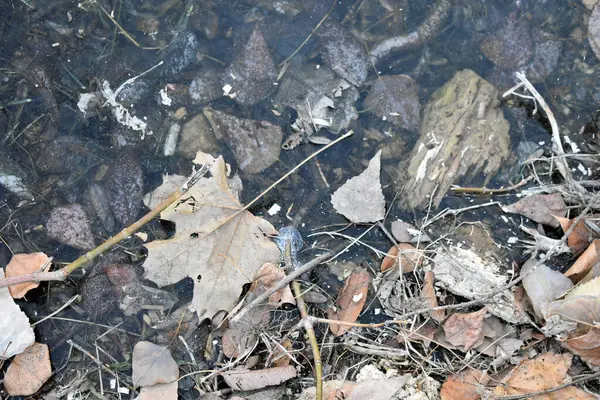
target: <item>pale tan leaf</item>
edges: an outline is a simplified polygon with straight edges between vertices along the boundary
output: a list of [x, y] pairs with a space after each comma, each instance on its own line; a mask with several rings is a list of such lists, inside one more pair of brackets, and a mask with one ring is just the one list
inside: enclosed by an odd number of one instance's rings
[[34, 343], [15, 357], [8, 368], [4, 377], [4, 387], [10, 396], [27, 396], [32, 395], [38, 391], [42, 386], [52, 375], [48, 346], [40, 343]]
[[179, 378], [179, 369], [167, 347], [159, 346], [147, 341], [139, 341], [134, 347], [132, 361], [132, 382], [135, 387], [145, 387], [174, 382]]
[[370, 161], [367, 169], [357, 176], [350, 179], [334, 192], [331, 199], [331, 202], [336, 211], [355, 223], [377, 222], [383, 219], [385, 215], [385, 202], [380, 181], [381, 155], [381, 149]]
[[591, 328], [590, 330], [582, 335], [578, 336], [574, 333], [575, 336], [562, 343], [567, 349], [585, 361], [596, 366], [600, 365], [600, 329], [596, 328]]
[[[539, 261], [535, 258], [531, 258], [523, 266], [521, 270], [521, 276], [524, 276], [523, 281], [523, 286], [533, 307], [534, 311], [538, 318], [543, 319], [544, 312], [548, 304], [564, 294], [573, 286], [572, 282], [561, 273], [550, 268], [543, 264], [539, 265]], [[537, 264], [537, 268], [533, 269]]]
[[269, 386], [275, 386], [295, 377], [297, 374], [295, 367], [291, 366], [284, 366], [251, 371], [243, 369], [228, 371], [221, 374], [230, 388], [241, 391], [254, 390], [260, 389]]
[[178, 385], [177, 381], [165, 384], [158, 384], [153, 386], [141, 388], [139, 397], [136, 398], [136, 400], [178, 400]]
[[461, 314], [454, 314], [449, 317], [442, 326], [445, 333], [447, 341], [453, 345], [458, 347], [461, 346], [464, 351], [468, 351], [470, 349], [478, 346], [482, 343], [484, 339], [483, 324], [484, 318], [488, 311], [486, 307], [476, 312]]
[[[26, 254], [14, 254], [5, 270], [6, 277], [13, 277], [38, 272], [47, 272], [51, 265], [49, 261], [49, 257], [45, 254], [41, 252]], [[12, 298], [22, 298], [30, 290], [38, 287], [40, 282], [27, 282], [8, 287]]]
[[[566, 383], [565, 379], [572, 360], [572, 354], [555, 354], [551, 352], [547, 352], [533, 359], [524, 362], [513, 370], [494, 391], [495, 396], [519, 395], [548, 389]], [[584, 399], [591, 399], [596, 398], [575, 387], [569, 387], [544, 395], [533, 397], [534, 400]]]
[[[366, 300], [370, 280], [370, 276], [367, 270], [362, 268], [358, 268], [347, 278], [345, 283], [341, 290], [338, 298], [335, 304], [335, 309], [331, 308], [327, 310], [328, 318], [348, 322], [355, 322], [361, 312]], [[346, 332], [349, 328], [348, 326], [330, 323], [329, 326], [332, 333], [336, 336], [340, 336]]]
[[[268, 222], [244, 210], [237, 197], [231, 190], [227, 179], [225, 162], [220, 158], [209, 160], [211, 177], [203, 178], [190, 189], [188, 193], [161, 214], [161, 218], [176, 223], [176, 232], [173, 238], [166, 240], [159, 240], [144, 244], [148, 249], [148, 257], [144, 264], [146, 271], [146, 277], [161, 286], [172, 284], [186, 277], [191, 277], [194, 281], [194, 296], [191, 304], [201, 317], [205, 316], [210, 317], [220, 310], [230, 311], [236, 303], [243, 285], [253, 280], [261, 266], [266, 262], [277, 262], [280, 252], [268, 236], [277, 234], [275, 228]], [[164, 195], [165, 190], [159, 187], [152, 194], [152, 202], [159, 201]], [[172, 177], [179, 184], [185, 182], [185, 177]], [[167, 193], [173, 187], [168, 185]]]
[[583, 296], [595, 296], [600, 298], [600, 277], [597, 277], [587, 282], [578, 285], [566, 294], [565, 299], [572, 299], [576, 297]]
[[[358, 382], [335, 380], [323, 382], [323, 400], [338, 400], [342, 399], [347, 400], [391, 400], [399, 398], [407, 398], [395, 396], [403, 387], [407, 386], [410, 378], [410, 374], [408, 374], [398, 377], [381, 380], [366, 380]], [[316, 389], [313, 387], [303, 391], [298, 400], [314, 400]], [[428, 398], [421, 391], [420, 395], [415, 394], [415, 399]]]

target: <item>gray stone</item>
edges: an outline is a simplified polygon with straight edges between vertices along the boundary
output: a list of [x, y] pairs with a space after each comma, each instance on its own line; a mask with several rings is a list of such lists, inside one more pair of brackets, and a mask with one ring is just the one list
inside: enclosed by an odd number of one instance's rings
[[57, 207], [53, 209], [46, 224], [47, 233], [49, 237], [61, 243], [83, 250], [91, 250], [94, 246], [94, 240], [89, 221], [87, 216], [82, 206], [78, 204], [72, 204], [67, 206]]
[[418, 131], [420, 126], [420, 115], [419, 88], [415, 81], [407, 75], [394, 75], [390, 76], [382, 76], [376, 80], [369, 94], [365, 100], [365, 108], [380, 117], [390, 121], [395, 126], [412, 131]]
[[190, 84], [189, 89], [189, 93], [192, 100], [195, 104], [205, 105], [210, 102], [218, 98], [223, 96], [223, 92], [220, 80], [220, 76], [218, 75], [217, 71], [211, 68], [203, 68], [195, 77]]
[[332, 70], [340, 76], [356, 86], [361, 86], [367, 78], [368, 72], [370, 65], [364, 45], [349, 31], [337, 24], [330, 23], [325, 25], [316, 33], [320, 36], [322, 43], [322, 51], [323, 57]]
[[280, 149], [282, 138], [282, 131], [280, 127], [269, 122], [265, 121], [258, 121], [241, 118], [222, 112], [210, 109], [205, 109], [204, 111], [208, 118], [212, 120], [216, 136], [224, 139], [230, 144], [239, 167], [243, 172], [251, 174], [260, 172], [271, 165], [279, 159]]
[[228, 85], [232, 85], [232, 93], [235, 93], [235, 100], [242, 105], [249, 106], [254, 104], [267, 97], [276, 90], [275, 84], [277, 76], [276, 68], [269, 49], [262, 33], [257, 27], [253, 32], [248, 41], [240, 52], [238, 56], [224, 72], [222, 79], [222, 86]]
[[203, 114], [199, 114], [187, 122], [183, 125], [177, 150], [178, 154], [188, 159], [194, 159], [198, 151], [201, 151], [215, 156], [220, 153], [220, 148], [216, 140], [215, 135], [211, 128], [209, 123]]

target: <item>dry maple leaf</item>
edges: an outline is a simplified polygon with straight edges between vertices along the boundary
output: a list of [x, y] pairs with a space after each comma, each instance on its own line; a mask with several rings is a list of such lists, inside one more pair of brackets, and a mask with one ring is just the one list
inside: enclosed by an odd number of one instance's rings
[[[220, 310], [231, 310], [237, 301], [243, 285], [253, 280], [257, 272], [265, 262], [277, 262], [279, 258], [279, 251], [269, 237], [278, 233], [271, 224], [243, 209], [236, 194], [232, 193], [227, 178], [226, 165], [222, 157], [214, 158], [204, 156], [204, 161], [210, 164], [211, 177], [201, 179], [178, 201], [161, 213], [161, 219], [172, 221], [176, 224], [176, 234], [169, 240], [158, 240], [145, 244], [148, 249], [148, 257], [144, 264], [146, 271], [146, 277], [161, 286], [172, 284], [186, 277], [191, 277], [194, 281], [194, 296], [191, 304], [200, 316], [210, 317]], [[145, 199], [150, 206], [172, 192], [172, 187], [180, 185], [187, 180], [183, 176], [172, 176], [169, 180], [152, 192], [151, 200]]]

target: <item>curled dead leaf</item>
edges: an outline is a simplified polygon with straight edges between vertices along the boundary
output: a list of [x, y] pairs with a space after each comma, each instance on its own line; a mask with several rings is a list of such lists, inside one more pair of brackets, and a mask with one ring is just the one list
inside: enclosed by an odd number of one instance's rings
[[600, 239], [595, 239], [580, 256], [574, 264], [565, 272], [565, 276], [569, 277], [572, 281], [577, 282], [583, 278], [600, 260]]
[[[230, 321], [229, 327], [224, 331], [222, 339], [223, 353], [228, 357], [235, 358], [244, 353], [255, 345], [258, 339], [256, 332], [262, 327], [268, 325], [271, 320], [270, 316], [270, 312], [285, 303], [295, 304], [295, 299], [289, 287], [289, 285], [279, 290], [269, 297], [267, 302], [258, 305], [252, 308], [238, 321]], [[285, 278], [285, 274], [283, 270], [276, 265], [271, 263], [265, 263], [256, 274], [256, 277], [252, 283], [249, 291], [244, 300], [244, 305], [247, 305], [259, 296], [276, 285], [281, 279]]]
[[[335, 309], [331, 308], [327, 309], [328, 318], [348, 322], [355, 322], [361, 312], [366, 300], [370, 280], [370, 276], [367, 270], [362, 268], [358, 268], [347, 278], [345, 283], [341, 290], [338, 298], [335, 304]], [[348, 326], [330, 323], [329, 326], [332, 333], [336, 336], [342, 336], [349, 328]]]
[[536, 195], [528, 196], [513, 204], [501, 207], [504, 212], [515, 213], [522, 215], [536, 222], [554, 227], [558, 227], [559, 223], [554, 216], [564, 217], [566, 214], [566, 205], [560, 193], [553, 193], [555, 194]]
[[[35, 252], [37, 253], [25, 254], [14, 254], [5, 270], [6, 277], [13, 277], [38, 272], [47, 272], [51, 266], [50, 259], [47, 255], [41, 252]], [[27, 282], [22, 284], [13, 285], [8, 288], [10, 293], [13, 298], [22, 298], [29, 290], [39, 287], [39, 282]]]
[[[567, 239], [567, 243], [572, 252], [577, 255], [588, 247], [589, 244], [596, 238], [598, 238], [598, 232], [594, 232], [590, 227], [592, 223], [595, 224], [600, 220], [600, 214], [591, 214], [591, 215], [583, 217], [577, 224]], [[563, 232], [567, 232], [571, 227], [575, 220], [557, 216], [555, 216], [556, 220], [559, 222]]]
[[[437, 307], [438, 305], [437, 298], [435, 293], [434, 284], [434, 275], [432, 271], [426, 271], [424, 279], [423, 286], [421, 290], [421, 298], [426, 301], [429, 307]], [[442, 322], [445, 318], [445, 314], [444, 310], [435, 310], [428, 313], [435, 321]]]
[[381, 271], [384, 272], [392, 268], [397, 266], [403, 274], [411, 272], [422, 264], [424, 257], [423, 251], [418, 249], [411, 245], [406, 243], [401, 243], [396, 246], [393, 246], [388, 252], [381, 264]]

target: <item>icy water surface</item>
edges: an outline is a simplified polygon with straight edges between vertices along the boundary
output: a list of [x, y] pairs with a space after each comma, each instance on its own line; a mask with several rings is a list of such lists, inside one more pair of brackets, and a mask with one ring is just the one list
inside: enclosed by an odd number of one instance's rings
[[[584, 153], [597, 153], [596, 122], [600, 98], [597, 59], [586, 37], [590, 11], [579, 1], [506, 0], [426, 1], [399, 0], [287, 1], [266, 0], [64, 1], [4, 0], [0, 5], [0, 265], [6, 265], [13, 254], [41, 251], [54, 257], [55, 264], [68, 263], [148, 212], [141, 198], [160, 185], [165, 174], [189, 175], [197, 151], [223, 156], [242, 181], [241, 203], [248, 202], [310, 154], [351, 129], [355, 133], [305, 165], [249, 209], [278, 227], [290, 224], [286, 211], [302, 232], [309, 249], [298, 255], [306, 260], [314, 255], [310, 245], [329, 246], [320, 236], [308, 238], [313, 231], [335, 230], [348, 224], [330, 205], [331, 194], [346, 180], [362, 172], [377, 151], [382, 150], [382, 182], [389, 222], [397, 218], [419, 221], [430, 207], [427, 201], [408, 207], [403, 199], [414, 194], [402, 192], [411, 155], [431, 117], [444, 118], [425, 111], [434, 93], [460, 71], [470, 69], [495, 88], [493, 97], [509, 125], [509, 143], [493, 176], [485, 176], [483, 168], [456, 184], [467, 186], [506, 186], [522, 179], [520, 163], [536, 152], [551, 154], [550, 125], [528, 99], [500, 98], [514, 83], [514, 71], [524, 71], [554, 110], [563, 135]], [[82, 301], [64, 317], [92, 321], [114, 317], [116, 302], [113, 292], [102, 292], [108, 278], [90, 279], [95, 267], [88, 267], [64, 284], [43, 285], [26, 296], [36, 301], [21, 303], [31, 319], [48, 314], [76, 294], [82, 294]], [[85, 335], [87, 328], [59, 320], [39, 326], [39, 338], [59, 350], [67, 336]], [[135, 265], [141, 275], [146, 252], [140, 238], [132, 238], [105, 258], [114, 264]], [[489, 208], [463, 214], [465, 220], [480, 221], [493, 228], [501, 242], [518, 233], [513, 225], [499, 223], [498, 209]], [[173, 297], [160, 300], [169, 305], [190, 300], [190, 278], [167, 288]], [[490, 201], [488, 197], [448, 195], [442, 199], [438, 209]], [[169, 238], [177, 227], [155, 220], [145, 228], [149, 240]], [[358, 246], [341, 258], [372, 266], [380, 263], [368, 248]], [[361, 240], [385, 252], [391, 243], [378, 229]], [[576, 180], [594, 179], [593, 167], [582, 162], [575, 172]], [[141, 319], [127, 328], [148, 335]], [[350, 227], [343, 234], [356, 237], [365, 229]], [[500, 153], [498, 141], [484, 148], [492, 154]], [[282, 208], [277, 215], [267, 213], [275, 204]], [[386, 46], [386, 40], [397, 37], [395, 48]], [[75, 233], [64, 221], [77, 221]], [[495, 198], [511, 203], [511, 194]], [[318, 278], [339, 284], [328, 275]], [[430, 234], [445, 234], [443, 226]]]

